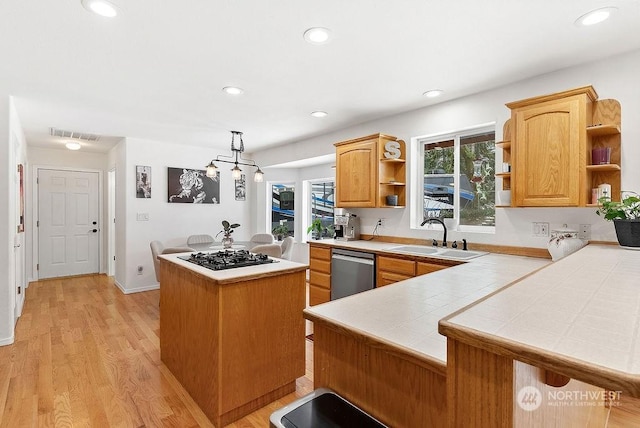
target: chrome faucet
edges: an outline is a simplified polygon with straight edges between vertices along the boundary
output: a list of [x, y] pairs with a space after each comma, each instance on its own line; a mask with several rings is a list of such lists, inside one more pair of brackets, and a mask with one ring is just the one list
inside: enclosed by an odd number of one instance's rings
[[436, 222], [441, 224], [444, 230], [442, 246], [447, 248], [447, 228], [443, 221], [437, 218], [428, 218], [421, 223], [421, 227], [428, 223]]

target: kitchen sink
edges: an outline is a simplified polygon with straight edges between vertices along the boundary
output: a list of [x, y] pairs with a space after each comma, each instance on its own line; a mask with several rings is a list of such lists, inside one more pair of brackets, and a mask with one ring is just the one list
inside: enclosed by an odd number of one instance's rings
[[487, 254], [486, 252], [469, 251], [452, 249], [441, 249], [434, 255], [449, 258], [462, 260], [466, 260], [481, 256]]
[[401, 246], [389, 248], [390, 251], [401, 252], [416, 254], [420, 254], [429, 255], [437, 253], [439, 249], [426, 246], [414, 245], [405, 245]]
[[487, 254], [486, 252], [458, 250], [456, 249], [440, 248], [417, 245], [404, 245], [402, 246], [392, 247], [387, 250], [400, 253], [406, 253], [418, 255], [427, 255], [435, 257], [439, 257], [458, 260], [467, 260]]

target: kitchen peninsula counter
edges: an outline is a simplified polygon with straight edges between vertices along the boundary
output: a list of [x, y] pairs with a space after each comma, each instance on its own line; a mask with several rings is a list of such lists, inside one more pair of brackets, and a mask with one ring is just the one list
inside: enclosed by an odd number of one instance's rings
[[[447, 426], [446, 386], [447, 360], [447, 339], [438, 333], [438, 321], [460, 309], [548, 265], [550, 260], [506, 255], [489, 254], [471, 260], [463, 264], [305, 309], [305, 317], [314, 322], [314, 387], [329, 387], [388, 425], [400, 427], [425, 426]], [[387, 251], [398, 244], [355, 241], [350, 243], [353, 249]]]
[[305, 276], [307, 265], [279, 259], [275, 263], [213, 271], [178, 258], [181, 254], [160, 255], [160, 339], [161, 359], [216, 427], [222, 427], [295, 390], [295, 380], [305, 374], [304, 338]]
[[[544, 392], [544, 385], [537, 382], [522, 383], [517, 374], [523, 363], [565, 378], [571, 378], [615, 392], [640, 398], [640, 252], [604, 245], [589, 245], [581, 250], [516, 283], [500, 292], [440, 322], [440, 332], [448, 337], [449, 417], [457, 424], [465, 424], [461, 417], [472, 419], [484, 412], [482, 406], [496, 409], [487, 422], [493, 426], [510, 426], [521, 406], [516, 406], [517, 392], [527, 385]], [[547, 396], [542, 392], [542, 405]], [[488, 387], [494, 393], [487, 396]]]

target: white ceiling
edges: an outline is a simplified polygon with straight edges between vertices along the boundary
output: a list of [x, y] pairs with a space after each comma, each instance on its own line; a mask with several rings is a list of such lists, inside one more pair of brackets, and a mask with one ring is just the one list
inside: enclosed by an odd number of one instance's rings
[[[446, 1], [424, 0], [281, 0], [277, 1], [237, 0], [115, 0], [121, 14], [112, 20], [88, 13], [78, 0], [3, 0], [0, 4], [0, 81], [16, 99], [16, 105], [30, 146], [61, 147], [63, 142], [48, 136], [50, 127], [102, 135], [100, 143], [86, 144], [83, 150], [105, 152], [122, 136], [228, 149], [231, 130], [243, 131], [247, 151], [304, 139], [359, 123], [481, 91], [576, 64], [640, 48], [640, 0], [468, 0]], [[572, 24], [579, 15], [606, 4], [616, 6], [619, 11], [603, 24], [582, 28]], [[326, 45], [316, 46], [305, 43], [302, 33], [313, 25], [331, 28], [333, 39]], [[231, 97], [220, 90], [229, 85], [244, 87], [243, 96]], [[444, 95], [432, 101], [421, 94], [434, 88], [444, 89]], [[314, 110], [326, 110], [330, 115], [320, 120], [309, 115]]]

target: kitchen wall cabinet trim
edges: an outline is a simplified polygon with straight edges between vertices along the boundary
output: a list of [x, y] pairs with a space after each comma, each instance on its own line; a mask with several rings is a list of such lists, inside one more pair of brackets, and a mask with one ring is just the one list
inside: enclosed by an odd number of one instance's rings
[[[373, 208], [377, 207], [394, 208], [404, 208], [406, 203], [406, 147], [404, 141], [399, 140], [395, 137], [383, 134], [373, 134], [373, 135], [345, 141], [334, 144], [336, 148], [336, 207], [351, 208]], [[393, 142], [395, 154], [399, 153], [399, 158], [389, 158], [385, 156], [386, 146], [388, 142]], [[397, 195], [398, 199], [397, 205], [388, 205], [386, 197], [390, 195]]]

